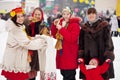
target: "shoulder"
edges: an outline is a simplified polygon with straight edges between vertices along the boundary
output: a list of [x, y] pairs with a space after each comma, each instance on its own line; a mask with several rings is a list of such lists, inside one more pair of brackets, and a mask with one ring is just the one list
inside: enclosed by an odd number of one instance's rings
[[80, 17], [74, 17], [70, 18], [70, 22], [69, 20], [70, 23], [75, 23], [80, 24], [82, 20]]

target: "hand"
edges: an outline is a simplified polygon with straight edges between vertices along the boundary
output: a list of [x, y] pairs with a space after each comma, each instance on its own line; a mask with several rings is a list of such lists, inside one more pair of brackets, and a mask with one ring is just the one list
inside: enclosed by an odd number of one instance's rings
[[57, 19], [54, 21], [54, 25], [58, 25], [56, 24], [61, 20]]
[[67, 23], [66, 21], [62, 21], [62, 27], [65, 27]]
[[106, 62], [109, 63], [112, 61], [109, 59], [107, 59]]
[[60, 24], [60, 22], [59, 20], [56, 26], [56, 27], [59, 31], [62, 27]]
[[78, 58], [78, 62], [79, 64], [85, 61], [84, 60], [83, 58], [82, 58]]

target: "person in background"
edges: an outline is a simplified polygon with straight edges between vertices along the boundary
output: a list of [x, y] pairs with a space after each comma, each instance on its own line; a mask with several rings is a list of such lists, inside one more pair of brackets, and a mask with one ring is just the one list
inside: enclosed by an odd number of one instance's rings
[[31, 69], [30, 64], [29, 66], [30, 59], [29, 54], [29, 50], [38, 50], [42, 48], [44, 48], [48, 45], [47, 44], [44, 38], [39, 36], [38, 36], [34, 38], [32, 38], [28, 36], [27, 35], [25, 31], [25, 25], [23, 24], [24, 20], [24, 10], [20, 7], [13, 9], [10, 13], [11, 17], [6, 23], [6, 29], [8, 32], [8, 36], [6, 46], [4, 53], [3, 60], [2, 59], [2, 64], [0, 64], [0, 67], [2, 70], [1, 76], [2, 75], [6, 78], [8, 79], [6, 80], [25, 80], [29, 78], [30, 77], [29, 73]]
[[111, 36], [113, 37], [117, 37], [118, 35], [118, 23], [117, 16], [115, 15], [113, 15], [110, 20], [109, 24], [111, 25]]
[[78, 51], [78, 40], [79, 36], [80, 28], [79, 24], [81, 20], [81, 18], [71, 17], [72, 16], [72, 12], [70, 8], [68, 7], [67, 7], [63, 9], [62, 12], [62, 18], [58, 19], [55, 20], [51, 27], [51, 33], [53, 37], [57, 39], [57, 42], [55, 47], [57, 50], [56, 63], [57, 69], [60, 69], [60, 73], [62, 74], [63, 78], [63, 80], [77, 80], [75, 79], [76, 71], [77, 67], [78, 69], [77, 59], [78, 53], [77, 55]]
[[[87, 12], [87, 15], [88, 21], [82, 25], [81, 30], [79, 37], [79, 54], [78, 52], [79, 56], [78, 59], [81, 58], [83, 58], [85, 62], [84, 62], [87, 66], [89, 63], [90, 59], [95, 57], [99, 59], [99, 64], [100, 66], [104, 63], [107, 58], [110, 58], [111, 60], [110, 66], [109, 69], [101, 76], [105, 79], [103, 80], [108, 80], [115, 77], [114, 74], [113, 59], [114, 61], [114, 48], [110, 33], [110, 26], [108, 22], [109, 21], [104, 21], [103, 19], [97, 18], [97, 12], [95, 8], [89, 8]], [[80, 79], [86, 80], [85, 76], [80, 70]]]
[[102, 74], [103, 74], [109, 69], [109, 65], [111, 61], [110, 59], [105, 60], [105, 61], [100, 67], [99, 64], [99, 60], [97, 58], [93, 58], [90, 60], [88, 65], [86, 65], [84, 64], [84, 60], [85, 59], [82, 58], [78, 59], [79, 67], [81, 71], [82, 71], [86, 78], [86, 80], [104, 80], [102, 76]]
[[118, 35], [120, 38], [120, 16], [117, 16], [118, 24]]
[[[44, 25], [45, 24], [43, 16], [43, 12], [41, 8], [39, 7], [38, 7], [34, 9], [32, 15], [33, 18], [31, 23], [30, 24], [26, 29], [27, 34], [32, 37], [35, 37], [35, 35], [38, 35], [40, 31], [41, 25]], [[31, 52], [31, 59], [32, 59], [30, 63], [31, 69], [30, 73], [31, 75], [31, 79], [28, 80], [35, 80], [36, 74], [37, 76], [37, 71], [39, 71], [39, 64], [38, 55], [38, 51], [37, 50], [33, 50], [29, 52]]]

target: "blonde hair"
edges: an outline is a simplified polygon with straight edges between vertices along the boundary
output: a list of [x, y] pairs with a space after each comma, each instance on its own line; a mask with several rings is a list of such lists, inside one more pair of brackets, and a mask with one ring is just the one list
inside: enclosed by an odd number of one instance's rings
[[71, 13], [72, 15], [72, 12], [70, 8], [69, 7], [65, 7], [64, 9], [63, 7], [62, 13], [67, 12]]

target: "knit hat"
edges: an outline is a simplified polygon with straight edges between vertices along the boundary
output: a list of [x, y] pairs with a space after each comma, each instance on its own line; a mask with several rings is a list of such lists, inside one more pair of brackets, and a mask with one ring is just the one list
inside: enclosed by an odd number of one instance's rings
[[10, 16], [13, 17], [17, 14], [22, 14], [20, 13], [24, 14], [24, 9], [23, 11], [22, 7], [17, 7], [19, 8], [12, 9], [10, 12]]

